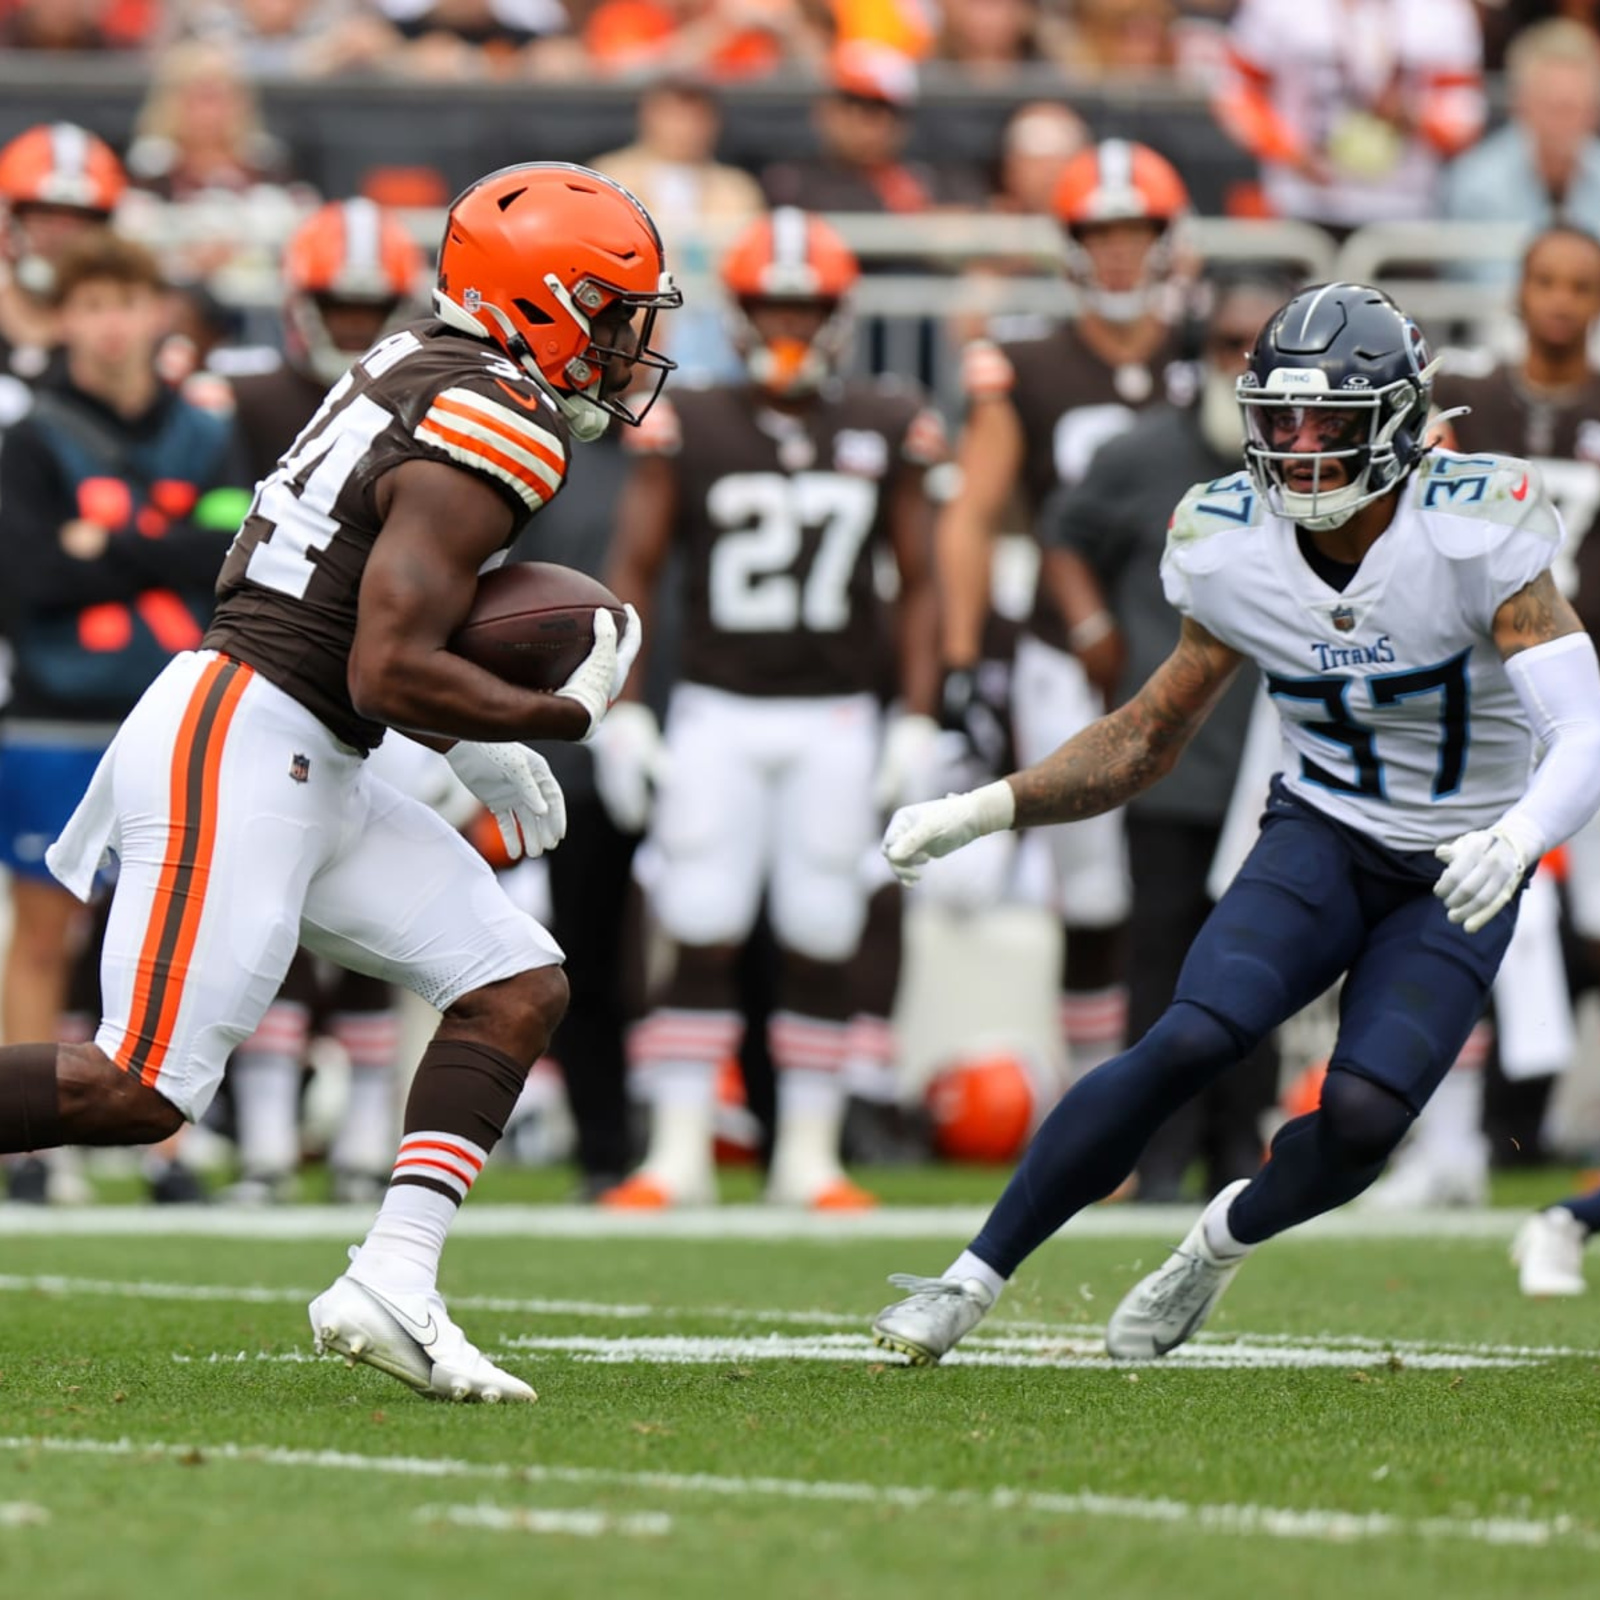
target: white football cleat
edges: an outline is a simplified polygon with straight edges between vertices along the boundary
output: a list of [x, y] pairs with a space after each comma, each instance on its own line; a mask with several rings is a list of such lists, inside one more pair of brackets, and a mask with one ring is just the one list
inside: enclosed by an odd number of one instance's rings
[[1521, 1293], [1534, 1298], [1575, 1296], [1587, 1292], [1583, 1271], [1583, 1254], [1589, 1230], [1564, 1206], [1553, 1206], [1528, 1218], [1517, 1234], [1511, 1249], [1511, 1260], [1518, 1269]]
[[871, 1325], [875, 1345], [905, 1355], [913, 1366], [934, 1365], [981, 1320], [994, 1304], [995, 1296], [977, 1279], [928, 1278], [909, 1274], [891, 1274], [888, 1280], [892, 1286], [909, 1291], [908, 1297], [882, 1310]]
[[341, 1354], [351, 1366], [358, 1361], [375, 1367], [424, 1395], [453, 1401], [532, 1402], [538, 1397], [529, 1385], [491, 1364], [452, 1321], [438, 1292], [381, 1291], [347, 1273], [310, 1304], [310, 1318], [317, 1354]]
[[1145, 1361], [1161, 1358], [1193, 1336], [1202, 1326], [1249, 1252], [1223, 1258], [1214, 1253], [1206, 1240], [1205, 1219], [1215, 1211], [1223, 1214], [1250, 1180], [1239, 1180], [1219, 1191], [1168, 1260], [1134, 1287], [1119, 1304], [1108, 1322], [1106, 1341], [1108, 1353], [1116, 1360]]

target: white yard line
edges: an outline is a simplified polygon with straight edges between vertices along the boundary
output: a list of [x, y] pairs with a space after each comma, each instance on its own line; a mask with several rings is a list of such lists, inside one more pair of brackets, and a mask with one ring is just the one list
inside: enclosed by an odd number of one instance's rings
[[431, 1525], [447, 1525], [483, 1530], [572, 1535], [591, 1538], [615, 1535], [627, 1537], [660, 1537], [672, 1531], [672, 1518], [664, 1513], [641, 1513], [618, 1515], [590, 1508], [564, 1509], [506, 1507], [481, 1502], [474, 1504], [429, 1505], [414, 1511], [412, 1520]]
[[1020, 1513], [1050, 1517], [1118, 1520], [1164, 1524], [1186, 1530], [1330, 1543], [1391, 1539], [1444, 1540], [1535, 1548], [1562, 1545], [1600, 1551], [1600, 1535], [1567, 1515], [1547, 1519], [1456, 1517], [1418, 1519], [1378, 1512], [1210, 1503], [1102, 1494], [1086, 1490], [1060, 1493], [1009, 1488], [981, 1491], [860, 1483], [483, 1462], [447, 1458], [375, 1456], [222, 1443], [206, 1444], [0, 1436], [0, 1452], [118, 1458], [137, 1463], [165, 1460], [218, 1462], [435, 1480], [478, 1480], [504, 1483], [581, 1485], [684, 1495], [696, 1499], [763, 1499], [917, 1510]]
[[[757, 1362], [824, 1362], [832, 1364], [905, 1365], [903, 1358], [880, 1350], [867, 1335], [819, 1335], [807, 1338], [770, 1335], [758, 1337], [605, 1337], [576, 1335], [515, 1337], [485, 1348], [499, 1363], [514, 1367], [552, 1355], [570, 1356], [580, 1364], [705, 1366]], [[1523, 1354], [1484, 1354], [1420, 1349], [1398, 1357], [1382, 1349], [1354, 1350], [1307, 1341], [1292, 1346], [1283, 1343], [1257, 1344], [1244, 1337], [1234, 1341], [1189, 1344], [1161, 1361], [1164, 1370], [1292, 1370], [1385, 1367], [1397, 1359], [1406, 1369], [1455, 1371], [1517, 1368], [1539, 1364], [1539, 1358]], [[1143, 1364], [1112, 1362], [1106, 1354], [1102, 1332], [1091, 1336], [985, 1340], [970, 1338], [941, 1362], [944, 1367], [989, 1367], [1062, 1370], [1131, 1370]], [[173, 1353], [170, 1360], [181, 1365], [304, 1364], [319, 1359], [301, 1348], [284, 1351]]]
[[[500, 1344], [502, 1350], [560, 1349], [601, 1359], [652, 1359], [651, 1349], [681, 1349], [685, 1361], [695, 1349], [718, 1350], [737, 1344], [750, 1344], [753, 1359], [765, 1352], [802, 1359], [801, 1351], [861, 1345], [868, 1314], [764, 1307], [660, 1305], [558, 1299], [452, 1295], [450, 1305], [458, 1311], [613, 1320], [693, 1320], [854, 1330], [791, 1340], [792, 1351], [777, 1334], [745, 1340], [674, 1338], [511, 1337]], [[1355, 1334], [1219, 1333], [1201, 1333], [1172, 1361], [1213, 1365], [1358, 1365], [1395, 1356], [1412, 1366], [1509, 1366], [1561, 1358], [1600, 1359], [1600, 1349], [1551, 1345], [1520, 1345], [1378, 1337]], [[181, 1302], [306, 1305], [317, 1291], [309, 1288], [79, 1278], [56, 1275], [0, 1275], [0, 1292]], [[967, 1355], [988, 1354], [983, 1364], [1011, 1364], [998, 1358], [1051, 1353], [1090, 1356], [1103, 1349], [1101, 1323], [1012, 1320], [999, 1315], [985, 1322], [985, 1333], [968, 1338], [962, 1349]], [[1319, 1351], [1325, 1360], [1303, 1362], [1294, 1352]], [[622, 1357], [603, 1352], [635, 1349], [639, 1354]], [[712, 1353], [705, 1360], [740, 1359]], [[957, 1364], [965, 1358], [960, 1351], [948, 1360]]]
[[[962, 1241], [977, 1233], [988, 1207], [886, 1207], [857, 1215], [803, 1213], [758, 1205], [736, 1205], [662, 1213], [627, 1213], [589, 1207], [484, 1204], [465, 1207], [452, 1230], [454, 1238], [611, 1239], [844, 1243], [901, 1240]], [[142, 1206], [71, 1208], [0, 1206], [0, 1237], [208, 1237], [229, 1239], [354, 1241], [364, 1234], [372, 1216], [371, 1207], [312, 1206], [271, 1209]], [[1296, 1239], [1438, 1239], [1509, 1240], [1527, 1214], [1513, 1209], [1416, 1212], [1396, 1215], [1347, 1208], [1309, 1222], [1293, 1234]], [[1090, 1209], [1071, 1220], [1062, 1232], [1074, 1239], [1157, 1240], [1174, 1245], [1194, 1222], [1198, 1206], [1104, 1206]]]

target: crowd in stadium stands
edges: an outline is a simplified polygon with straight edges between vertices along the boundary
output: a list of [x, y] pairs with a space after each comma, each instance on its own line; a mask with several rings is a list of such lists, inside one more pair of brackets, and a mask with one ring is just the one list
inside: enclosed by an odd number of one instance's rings
[[[879, 542], [898, 559], [904, 607], [936, 581], [945, 601], [939, 643], [895, 685], [870, 658], [817, 694], [891, 702], [847, 877], [886, 806], [916, 791], [910, 771], [974, 778], [1053, 744], [1141, 679], [1176, 628], [1155, 584], [1164, 513], [1188, 482], [1235, 468], [1242, 440], [1231, 384], [1254, 325], [1294, 287], [1269, 273], [1205, 272], [1184, 232], [1183, 152], [1105, 141], [1066, 87], [1076, 81], [1177, 79], [1255, 163], [1258, 180], [1229, 191], [1231, 214], [1317, 223], [1335, 244], [1366, 223], [1440, 218], [1542, 234], [1521, 265], [1464, 254], [1445, 274], [1491, 286], [1522, 325], [1521, 356], [1466, 352], [1438, 399], [1477, 408], [1456, 443], [1540, 458], [1576, 541], [1600, 510], [1600, 402], [1588, 354], [1600, 304], [1600, 0], [234, 0], [0, 0], [0, 52], [112, 51], [147, 63], [149, 92], [114, 149], [67, 123], [30, 130], [0, 150], [0, 633], [14, 655], [10, 711], [0, 718], [0, 859], [8, 869], [12, 932], [0, 989], [0, 1035], [81, 1037], [95, 1012], [94, 937], [41, 862], [128, 704], [204, 623], [205, 595], [243, 505], [351, 358], [427, 302], [427, 268], [377, 180], [363, 197], [316, 195], [262, 115], [263, 82], [368, 74], [437, 82], [614, 79], [639, 87], [633, 140], [589, 157], [653, 212], [677, 272], [727, 286], [671, 317], [670, 347], [686, 374], [778, 395], [857, 475], [903, 478], [905, 501]], [[647, 431], [612, 429], [517, 552], [604, 572], [650, 615], [650, 678], [591, 750], [552, 753], [573, 816], [569, 841], [524, 887], [568, 952], [573, 1004], [557, 1041], [585, 1197], [642, 1206], [711, 1198], [711, 1130], [747, 1147], [777, 1120], [776, 1199], [825, 1207], [867, 1205], [836, 1159], [1011, 1155], [1054, 1087], [1112, 1053], [1159, 1015], [1237, 809], [1250, 806], [1250, 694], [1217, 718], [1185, 770], [1101, 834], [1073, 830], [1081, 860], [1039, 836], [943, 892], [965, 914], [1003, 900], [1049, 906], [1066, 929], [1055, 1061], [984, 1060], [909, 1115], [893, 1069], [900, 889], [865, 875], [819, 933], [776, 862], [763, 915], [753, 901], [709, 922], [651, 808], [676, 736], [667, 705], [683, 642], [723, 626], [674, 596], [664, 564], [673, 529], [649, 515], [710, 473], [700, 454], [736, 442], [748, 407], [668, 397]], [[843, 365], [858, 264], [832, 232], [804, 234], [835, 265], [814, 327], [762, 276], [799, 211], [1055, 219], [1079, 310], [1069, 321], [990, 314], [1039, 257], [1001, 251], [963, 265], [960, 301], [922, 331], [963, 355], [952, 449], [911, 385], [883, 405], [864, 390], [834, 419], [808, 363]], [[1600, 851], [1575, 840], [1567, 887], [1530, 896], [1515, 974], [1390, 1179], [1388, 1203], [1481, 1198], [1488, 1162], [1539, 1158], [1551, 1085], [1573, 1048], [1527, 1021], [1527, 995], [1567, 997], [1600, 974]], [[222, 1109], [239, 1149], [238, 1200], [268, 1203], [293, 1193], [307, 1041], [335, 1037], [352, 1071], [344, 1124], [332, 1135], [336, 1193], [362, 1198], [387, 1178], [400, 1038], [392, 993], [303, 963], [234, 1064]], [[1277, 1057], [1265, 1050], [1164, 1132], [1139, 1170], [1136, 1194], [1178, 1197], [1201, 1160], [1210, 1189], [1250, 1169], [1277, 1096]], [[723, 88], [771, 76], [815, 84], [812, 153], [748, 169], [719, 160]], [[923, 77], [1000, 89], [1029, 67], [987, 160], [927, 162], [910, 150]], [[269, 237], [282, 253], [281, 352], [244, 337], [227, 281]], [[680, 949], [677, 973], [648, 992], [638, 947], [636, 877]], [[414, 749], [390, 775], [481, 836], [481, 819]], [[740, 471], [777, 495], [811, 473], [817, 440], [777, 431], [775, 467]], [[626, 1085], [624, 1023], [641, 1021], [630, 1049], [658, 1080], [645, 1164]], [[6, 1166], [16, 1199], [71, 1193], [73, 1167], [22, 1159]], [[993, 549], [1026, 545], [1023, 594], [984, 612]], [[1563, 571], [1588, 623], [1600, 633], [1600, 539]], [[731, 719], [760, 685], [701, 662], [687, 672]], [[158, 1198], [199, 1194], [174, 1147], [146, 1167]], [[544, 1068], [530, 1080], [521, 1143], [556, 1090]], [[937, 272], [910, 250], [863, 261], [864, 272]], [[198, 203], [211, 209], [209, 230], [167, 226]], [[425, 174], [405, 203], [449, 199]], [[1037, 68], [1055, 66], [1064, 92], [1041, 92]]]

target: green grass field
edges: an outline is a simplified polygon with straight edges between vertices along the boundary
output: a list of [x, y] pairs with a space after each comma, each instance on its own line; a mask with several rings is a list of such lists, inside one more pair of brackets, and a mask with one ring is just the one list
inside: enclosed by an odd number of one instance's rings
[[[497, 1209], [473, 1197], [478, 1227], [452, 1242], [443, 1287], [469, 1333], [541, 1391], [535, 1408], [462, 1408], [427, 1402], [371, 1370], [311, 1359], [304, 1301], [339, 1272], [352, 1221], [307, 1209], [237, 1228], [212, 1213], [196, 1223], [131, 1208], [41, 1217], [0, 1210], [0, 1595], [68, 1600], [462, 1595], [855, 1597], [1119, 1595], [1228, 1600], [1253, 1592], [1319, 1597], [1593, 1595], [1600, 1570], [1600, 1330], [1590, 1303], [1521, 1300], [1504, 1254], [1515, 1211], [1486, 1216], [1469, 1237], [1312, 1237], [1276, 1242], [1247, 1266], [1202, 1340], [1157, 1367], [1113, 1367], [1097, 1343], [1109, 1307], [1183, 1229], [1177, 1218], [1103, 1207], [1029, 1263], [993, 1318], [941, 1369], [916, 1372], [884, 1359], [865, 1336], [891, 1270], [938, 1271], [964, 1239], [958, 1221], [904, 1207], [834, 1240], [793, 1235], [765, 1212], [729, 1211], [729, 1225], [772, 1236], [616, 1236], [592, 1213]], [[968, 1204], [993, 1194], [992, 1174], [903, 1179], [903, 1198]], [[258, 1238], [264, 1225], [311, 1236]]]

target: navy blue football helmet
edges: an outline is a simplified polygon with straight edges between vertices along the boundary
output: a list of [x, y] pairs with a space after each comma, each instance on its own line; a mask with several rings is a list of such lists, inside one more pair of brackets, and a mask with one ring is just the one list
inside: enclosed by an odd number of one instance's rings
[[[1245, 457], [1252, 479], [1274, 512], [1310, 529], [1336, 529], [1361, 508], [1393, 490], [1423, 460], [1435, 363], [1416, 324], [1382, 291], [1360, 284], [1336, 283], [1305, 288], [1271, 317], [1261, 331], [1236, 389], [1246, 425]], [[1308, 423], [1316, 448], [1303, 447]]]

